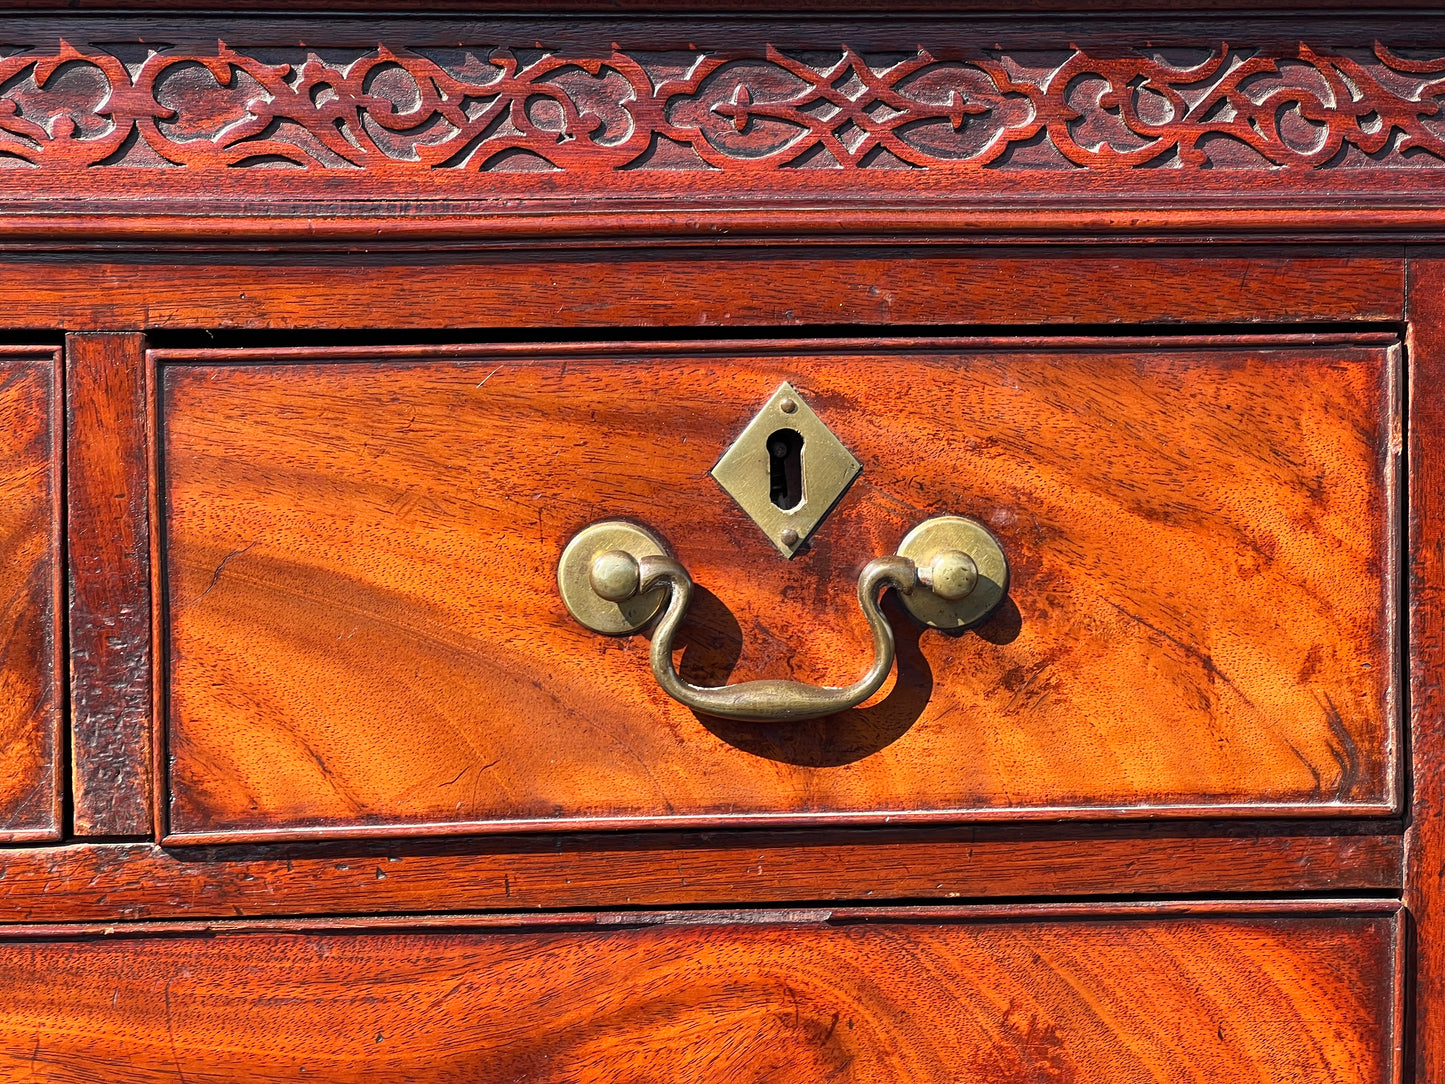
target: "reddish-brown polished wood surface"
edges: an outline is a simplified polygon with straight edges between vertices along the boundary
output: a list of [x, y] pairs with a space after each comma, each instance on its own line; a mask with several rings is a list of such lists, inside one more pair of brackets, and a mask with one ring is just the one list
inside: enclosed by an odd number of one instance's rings
[[[0, 854], [0, 1079], [966, 1080], [983, 1084], [1308, 1084], [1445, 1080], [1445, 853], [1441, 697], [1445, 273], [1418, 243], [1445, 238], [1445, 19], [1439, 11], [1256, 13], [1240, 0], [1153, 2], [873, 0], [615, 0], [254, 3], [117, 0], [94, 14], [23, 0], [0, 23], [0, 320], [13, 341], [71, 339], [66, 397], [48, 351], [0, 355], [0, 388], [50, 410], [49, 500], [68, 496], [71, 624], [65, 622], [66, 517], [51, 506], [46, 557], [0, 563], [0, 589], [50, 576], [49, 632], [15, 641], [39, 595], [6, 609], [0, 680], [0, 807], [33, 769], [41, 797]], [[692, 676], [850, 678], [864, 662], [850, 577], [922, 513], [931, 457], [964, 511], [1015, 516], [1001, 531], [1016, 561], [1015, 624], [991, 639], [920, 634], [898, 610], [905, 691], [952, 711], [938, 718], [889, 698], [836, 733], [760, 734], [695, 718], [655, 693], [640, 640], [611, 645], [570, 625], [551, 592], [550, 563], [568, 533], [621, 493], [666, 531], [704, 586], [681, 660]], [[784, 567], [702, 472], [769, 389], [741, 386], [767, 367], [691, 346], [653, 368], [681, 372], [695, 424], [646, 430], [648, 364], [489, 347], [471, 359], [238, 371], [242, 346], [467, 342], [714, 335], [1098, 334], [1123, 325], [1142, 333], [1366, 332], [1348, 346], [1201, 347], [1199, 363], [1117, 342], [1079, 366], [999, 347], [982, 383], [937, 378], [905, 398], [906, 356], [809, 375], [805, 391], [868, 467], [810, 553]], [[155, 627], [147, 628], [141, 337], [158, 347], [226, 346], [172, 386], [156, 482], [179, 485], [175, 547], [155, 535]], [[41, 691], [11, 681], [47, 634], [50, 689], [41, 757], [11, 772], [8, 715]], [[1040, 818], [1019, 823], [726, 827], [736, 813], [873, 818], [892, 815]], [[922, 908], [908, 901], [1190, 896], [1188, 905]], [[9, 547], [15, 456], [36, 414], [0, 428], [0, 537]], [[1411, 416], [1391, 411], [1387, 353], [1408, 322]], [[631, 908], [847, 906], [889, 909], [642, 915]], [[152, 842], [148, 782], [193, 829]], [[632, 441], [620, 483], [592, 439], [604, 430]], [[177, 711], [170, 750], [147, 703], [146, 674]], [[1405, 432], [1415, 484], [1391, 502], [1392, 459]], [[9, 373], [20, 356], [48, 366], [49, 397]], [[64, 739], [66, 631], [73, 648], [71, 755]], [[556, 832], [566, 824], [617, 827], [619, 810], [651, 830]], [[541, 628], [546, 670], [478, 667], [535, 655]], [[1409, 572], [1409, 638], [1391, 611]], [[1046, 820], [1060, 795], [1088, 820]], [[267, 840], [299, 830], [375, 839]], [[1222, 906], [1196, 901], [1221, 894], [1277, 899]], [[1054, 364], [1052, 400], [1029, 383]], [[544, 411], [578, 421], [559, 436]]]
[[1409, 610], [1410, 614], [1412, 789], [1404, 894], [1416, 927], [1418, 952], [1414, 962], [1415, 1048], [1416, 1080], [1423, 1084], [1445, 1078], [1445, 680], [1445, 486], [1445, 260], [1440, 252], [1428, 252], [1410, 263], [1410, 354], [1411, 472]]
[[[370, 224], [352, 240], [369, 248], [398, 249], [407, 239], [426, 253], [315, 252], [306, 247], [308, 223], [297, 224], [289, 254], [247, 252], [237, 241], [274, 246], [278, 237], [247, 234], [243, 223], [179, 257], [185, 266], [166, 261], [9, 253], [0, 262], [0, 287], [26, 302], [7, 317], [7, 326], [45, 330], [204, 329], [379, 329], [376, 338], [394, 342], [394, 329], [722, 326], [1140, 324], [1398, 321], [1403, 318], [1403, 256], [1399, 247], [1358, 245], [1283, 254], [1278, 246], [1190, 248], [1020, 245], [962, 248], [955, 245], [826, 244], [755, 247], [631, 242], [601, 247], [556, 241], [516, 251], [469, 251], [441, 226], [402, 238], [417, 220], [409, 217], [390, 222], [384, 235]], [[174, 246], [178, 230], [172, 224], [157, 222], [149, 244]]]
[[800, 901], [888, 901], [1044, 897], [1392, 893], [1401, 883], [1399, 826], [1365, 820], [1347, 826], [1316, 822], [1279, 823], [980, 826], [961, 828], [587, 834], [201, 848], [128, 843], [36, 847], [0, 854], [0, 922], [87, 921], [455, 911], [490, 911], [790, 903]]
[[422, 928], [145, 929], [110, 937], [58, 929], [7, 932], [0, 944], [0, 1072], [42, 1080], [167, 1081], [636, 1081], [936, 1082], [1118, 1084], [1247, 1081], [1263, 1084], [1390, 1084], [1395, 1075], [1396, 920], [1388, 904], [1373, 914], [1051, 914], [1046, 910], [975, 914], [619, 915], [582, 918], [574, 929], [491, 930], [445, 920]]
[[68, 554], [72, 586], [70, 604], [72, 823], [76, 836], [144, 836], [150, 832], [152, 778], [148, 486], [145, 453], [144, 337], [137, 334], [71, 334], [66, 339]]
[[[1388, 337], [1361, 339], [999, 342], [577, 347], [550, 356], [527, 349], [160, 353], [172, 834], [178, 839], [454, 825], [947, 815], [1257, 806], [1383, 812], [1393, 801], [1391, 560], [1394, 408]], [[843, 685], [863, 668], [870, 644], [851, 598], [859, 569], [928, 514], [967, 512], [993, 525], [1012, 561], [1011, 601], [987, 626], [958, 638], [920, 630], [898, 612], [899, 677], [875, 705], [816, 723], [746, 724], [699, 718], [658, 691], [646, 661], [646, 638], [602, 638], [571, 621], [555, 591], [556, 556], [573, 532], [599, 516], [635, 516], [662, 532], [701, 587], [680, 657], [683, 674], [701, 685], [764, 675]], [[787, 563], [706, 472], [781, 379], [791, 379], [865, 468], [804, 555]]]
[[64, 634], [58, 626], [64, 578], [60, 539], [60, 384], [58, 351], [42, 348], [0, 347], [0, 841], [59, 838], [61, 793], [60, 730], [64, 708], [65, 663], [59, 655]]

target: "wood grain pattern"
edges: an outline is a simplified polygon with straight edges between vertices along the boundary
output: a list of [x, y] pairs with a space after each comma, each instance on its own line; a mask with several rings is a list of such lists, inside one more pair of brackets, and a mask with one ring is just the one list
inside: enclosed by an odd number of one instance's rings
[[314, 914], [702, 906], [863, 900], [875, 902], [930, 899], [1295, 893], [1397, 892], [1402, 877], [1399, 827], [1367, 820], [1347, 827], [1314, 822], [1281, 823], [977, 826], [968, 829], [759, 831], [699, 834], [641, 833], [393, 842], [383, 841], [211, 848], [164, 848], [148, 843], [74, 845], [0, 853], [0, 923], [69, 922]]
[[[1397, 321], [1403, 319], [1403, 256], [1398, 248], [1313, 249], [1283, 257], [1277, 248], [1150, 249], [1012, 245], [1001, 251], [925, 245], [726, 247], [663, 246], [655, 242], [644, 248], [578, 248], [558, 242], [520, 252], [449, 252], [444, 260], [431, 256], [289, 253], [285, 260], [239, 251], [218, 255], [214, 241], [185, 262], [10, 256], [0, 263], [0, 288], [25, 302], [6, 317], [10, 327], [44, 329], [334, 329], [540, 328], [618, 326], [986, 325]], [[407, 239], [434, 249], [457, 244], [445, 225], [410, 216], [387, 224], [382, 238], [372, 222], [357, 237], [378, 248]], [[155, 214], [150, 245], [170, 244], [183, 225]], [[232, 223], [227, 238], [256, 242], [243, 223]], [[306, 242], [311, 224], [298, 222], [292, 242]]]
[[68, 554], [70, 582], [72, 821], [76, 836], [146, 836], [151, 831], [151, 702], [148, 486], [145, 452], [144, 336], [136, 334], [71, 335], [66, 338]]
[[738, 915], [611, 916], [616, 928], [494, 930], [438, 927], [403, 930], [177, 928], [95, 939], [53, 928], [34, 940], [18, 929], [0, 942], [0, 1071], [44, 1080], [173, 1081], [629, 1081], [633, 1080], [935, 1082], [1122, 1084], [1250, 1080], [1265, 1084], [1387, 1084], [1391, 1079], [1395, 919], [1391, 914], [1132, 916], [1014, 921], [1002, 916]]
[[[1380, 813], [1393, 807], [1391, 507], [1395, 448], [1388, 338], [1089, 342], [791, 345], [516, 349], [160, 353], [169, 661], [170, 833], [194, 841], [310, 834], [621, 823], [1147, 814], [1207, 809]], [[962, 639], [921, 632], [898, 612], [899, 678], [871, 708], [785, 728], [697, 718], [656, 689], [642, 637], [610, 640], [577, 627], [555, 597], [553, 562], [571, 533], [598, 516], [636, 515], [662, 532], [705, 590], [684, 633], [682, 672], [703, 685], [764, 675], [843, 684], [869, 653], [851, 597], [859, 568], [928, 514], [967, 511], [993, 524], [1013, 562], [1012, 607]], [[782, 378], [793, 382], [866, 468], [805, 555], [788, 564], [706, 475], [720, 452]]]
[[1445, 297], [1445, 262], [1438, 253], [1422, 253], [1410, 266], [1410, 466], [1411, 474], [1409, 611], [1410, 615], [1412, 784], [1410, 825], [1406, 845], [1404, 896], [1416, 928], [1415, 983], [1415, 1080], [1420, 1084], [1445, 1078], [1445, 682], [1445, 471]]
[[0, 841], [59, 839], [61, 810], [60, 729], [64, 707], [63, 631], [60, 626], [63, 575], [60, 538], [60, 381], [58, 352], [50, 349], [0, 346]]

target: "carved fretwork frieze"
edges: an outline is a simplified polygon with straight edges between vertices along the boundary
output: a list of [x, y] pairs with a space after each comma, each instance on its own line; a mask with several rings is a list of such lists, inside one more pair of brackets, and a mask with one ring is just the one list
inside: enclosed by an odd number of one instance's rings
[[1410, 239], [1445, 238], [1445, 16], [1078, 16], [969, 17], [509, 16], [129, 15], [0, 15], [0, 244], [262, 242], [272, 239], [367, 244], [528, 237], [556, 238], [902, 236], [1222, 236], [1378, 239], [1384, 227]]
[[694, 171], [746, 174], [816, 171], [924, 170], [943, 175], [1082, 170], [1415, 171], [1445, 167], [1445, 52], [1372, 44], [1349, 48], [1255, 46], [1218, 40], [1198, 49], [1080, 48], [1005, 50], [948, 39], [901, 51], [759, 47], [734, 52], [593, 50], [590, 55], [494, 42], [451, 48], [236, 49], [219, 42], [214, 50], [62, 43], [48, 50], [14, 49], [0, 61], [0, 163], [24, 170], [249, 170], [266, 168], [413, 177], [428, 171], [587, 173]]

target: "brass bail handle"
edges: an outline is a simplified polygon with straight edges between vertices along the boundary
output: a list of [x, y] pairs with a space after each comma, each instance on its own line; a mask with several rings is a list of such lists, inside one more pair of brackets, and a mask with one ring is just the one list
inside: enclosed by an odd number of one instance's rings
[[925, 521], [907, 535], [895, 555], [874, 558], [864, 568], [858, 580], [858, 602], [874, 638], [874, 660], [859, 680], [845, 687], [819, 686], [782, 679], [755, 680], [719, 687], [699, 687], [683, 680], [673, 665], [673, 639], [687, 612], [694, 591], [691, 576], [652, 533], [627, 521], [607, 521], [584, 528], [567, 545], [558, 568], [559, 590], [572, 615], [593, 631], [614, 634], [635, 633], [667, 603], [652, 638], [650, 657], [654, 678], [666, 693], [696, 712], [730, 719], [771, 721], [818, 718], [856, 707], [879, 691], [893, 666], [896, 649], [893, 631], [880, 608], [881, 591], [891, 586], [898, 591], [905, 607], [918, 619], [935, 628], [964, 628], [982, 621], [998, 607], [1007, 589], [1008, 565], [997, 539], [984, 526], [964, 517], [942, 516]]

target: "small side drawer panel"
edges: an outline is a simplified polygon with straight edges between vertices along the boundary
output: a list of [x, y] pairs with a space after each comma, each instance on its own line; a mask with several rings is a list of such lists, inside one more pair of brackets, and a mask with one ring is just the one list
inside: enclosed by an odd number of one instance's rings
[[60, 492], [59, 352], [40, 348], [0, 347], [0, 840], [57, 839], [60, 831], [60, 773], [58, 759], [65, 668], [58, 656], [62, 636], [56, 622], [61, 611]]
[[[1380, 815], [1396, 803], [1395, 507], [1401, 425], [1390, 336], [1131, 340], [964, 340], [157, 353], [169, 760], [169, 839], [202, 842], [324, 834], [468, 831], [490, 828], [1188, 814]], [[682, 676], [701, 686], [768, 677], [842, 686], [858, 677], [873, 649], [855, 597], [860, 569], [927, 517], [951, 511], [989, 523], [1011, 560], [1011, 594], [991, 621], [959, 636], [922, 628], [885, 598], [899, 642], [896, 678], [875, 701], [824, 721], [750, 724], [698, 716], [661, 692], [648, 664], [648, 636], [599, 636], [572, 620], [557, 593], [557, 557], [575, 532], [598, 518], [633, 517], [660, 533], [700, 585], [676, 646]], [[786, 560], [708, 472], [781, 381], [788, 380], [864, 466], [804, 551]]]
[[[1071, 1084], [1233, 1084], [1388, 1084], [1394, 1074], [1396, 914], [1033, 917], [988, 915], [842, 916], [685, 916], [689, 922], [610, 928], [335, 930], [297, 926], [249, 932], [179, 927], [93, 939], [60, 930], [7, 932], [0, 942], [0, 1076], [40, 1080], [341, 1082], [605, 1082], [644, 1081], [918, 1084], [1067, 1082]], [[645, 925], [659, 916], [631, 915], [610, 918]]]

